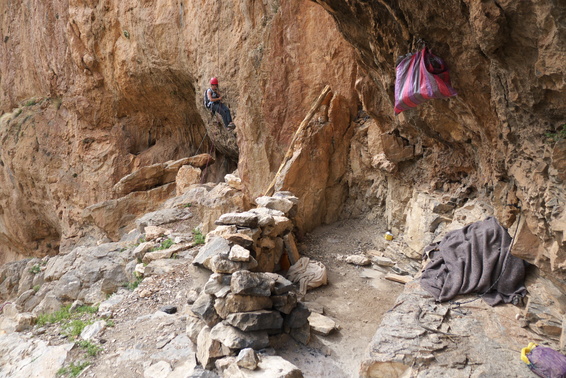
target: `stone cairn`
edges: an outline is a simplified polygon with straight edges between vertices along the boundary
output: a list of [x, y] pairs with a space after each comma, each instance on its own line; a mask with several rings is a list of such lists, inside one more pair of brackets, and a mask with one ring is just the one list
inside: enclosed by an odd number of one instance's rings
[[207, 268], [213, 272], [205, 285], [192, 304], [190, 315], [187, 320], [187, 333], [197, 347], [197, 358], [204, 368], [225, 370], [227, 364], [235, 363], [248, 369], [255, 369], [258, 362], [256, 351], [270, 346], [269, 336], [286, 333], [304, 345], [310, 341], [309, 310], [298, 299], [295, 285], [284, 277], [274, 272], [286, 270], [300, 258], [293, 234], [294, 224], [292, 220], [296, 213], [298, 198], [287, 192], [277, 192], [271, 197], [264, 196], [256, 199], [257, 208], [245, 212], [224, 214], [215, 223], [219, 226], [207, 235], [206, 242], [194, 259], [193, 264]]

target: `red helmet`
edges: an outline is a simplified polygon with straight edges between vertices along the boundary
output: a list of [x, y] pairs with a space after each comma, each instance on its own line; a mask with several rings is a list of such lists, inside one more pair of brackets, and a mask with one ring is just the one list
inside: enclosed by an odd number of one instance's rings
[[218, 85], [218, 79], [215, 77], [214, 77], [210, 79], [210, 84], [213, 85]]

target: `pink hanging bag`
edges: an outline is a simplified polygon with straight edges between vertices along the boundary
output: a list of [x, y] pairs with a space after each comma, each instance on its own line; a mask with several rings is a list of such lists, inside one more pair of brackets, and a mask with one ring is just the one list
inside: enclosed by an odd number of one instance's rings
[[452, 87], [450, 81], [449, 71], [444, 61], [439, 57], [431, 53], [426, 46], [421, 50], [407, 56], [400, 61], [396, 68], [395, 97], [395, 113], [396, 115], [407, 109], [413, 108], [428, 100], [438, 98], [448, 98], [456, 95], [457, 93]]

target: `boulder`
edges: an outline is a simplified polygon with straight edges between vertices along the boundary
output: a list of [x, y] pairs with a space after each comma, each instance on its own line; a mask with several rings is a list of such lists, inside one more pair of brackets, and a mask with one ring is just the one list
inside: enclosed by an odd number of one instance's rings
[[165, 361], [160, 361], [151, 365], [145, 369], [143, 374], [144, 378], [166, 378], [172, 371], [171, 365]]
[[187, 260], [179, 259], [163, 259], [157, 260], [152, 261], [145, 267], [144, 274], [145, 277], [162, 275], [178, 269], [179, 266], [188, 264]]
[[283, 378], [303, 378], [303, 374], [299, 368], [288, 361], [279, 356], [262, 355], [256, 367], [254, 370], [244, 366], [240, 366], [239, 357], [225, 357], [216, 361], [215, 365], [218, 371], [225, 377], [251, 378], [256, 377]]
[[301, 302], [298, 302], [295, 308], [291, 312], [285, 319], [285, 326], [289, 328], [299, 328], [303, 326], [308, 323], [308, 319], [311, 314], [310, 310]]
[[350, 255], [345, 258], [345, 262], [355, 265], [360, 266], [366, 266], [371, 264], [371, 261], [369, 257], [358, 255]]
[[202, 329], [207, 326], [203, 320], [196, 316], [188, 315], [186, 322], [186, 333], [190, 340], [195, 344], [197, 343], [198, 336]]
[[280, 211], [284, 213], [287, 213], [293, 208], [294, 204], [293, 202], [286, 198], [280, 197], [275, 197], [264, 196], [256, 198], [255, 203], [260, 207], [264, 207], [266, 208]]
[[193, 214], [190, 208], [181, 208], [169, 208], [161, 209], [156, 211], [150, 212], [135, 220], [137, 230], [143, 233], [146, 226], [160, 226], [165, 225], [171, 223], [189, 219], [193, 217]]
[[289, 261], [290, 264], [293, 265], [301, 258], [300, 254], [296, 245], [295, 239], [292, 233], [287, 233], [283, 238], [285, 248]]
[[178, 171], [175, 179], [176, 185], [176, 194], [179, 195], [183, 194], [191, 185], [196, 184], [200, 182], [202, 173], [201, 169], [193, 167], [189, 165], [186, 165], [181, 167]]
[[294, 291], [284, 295], [272, 295], [271, 299], [273, 303], [273, 307], [277, 310], [285, 314], [290, 314], [297, 304], [297, 297]]
[[97, 321], [92, 324], [86, 326], [81, 333], [80, 336], [83, 340], [90, 340], [95, 337], [106, 328], [106, 322], [102, 320], [98, 320], [100, 321]]
[[237, 190], [242, 190], [243, 188], [242, 182], [240, 178], [233, 174], [228, 174], [224, 176], [224, 179], [227, 184], [233, 188]]
[[208, 233], [205, 238], [205, 242], [208, 243], [215, 237], [221, 237], [231, 241], [228, 237], [230, 235], [237, 234], [238, 228], [234, 225], [222, 225], [218, 226], [213, 230], [209, 232]]

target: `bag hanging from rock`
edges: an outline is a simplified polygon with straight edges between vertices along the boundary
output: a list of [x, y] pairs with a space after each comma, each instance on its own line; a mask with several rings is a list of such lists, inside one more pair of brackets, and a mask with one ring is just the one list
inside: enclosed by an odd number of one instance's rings
[[423, 49], [415, 53], [409, 55], [402, 59], [396, 68], [395, 97], [395, 113], [396, 115], [405, 110], [415, 107], [428, 100], [438, 98], [448, 98], [456, 95], [457, 93], [451, 86], [448, 68], [445, 63], [441, 58], [430, 53], [426, 46]]

